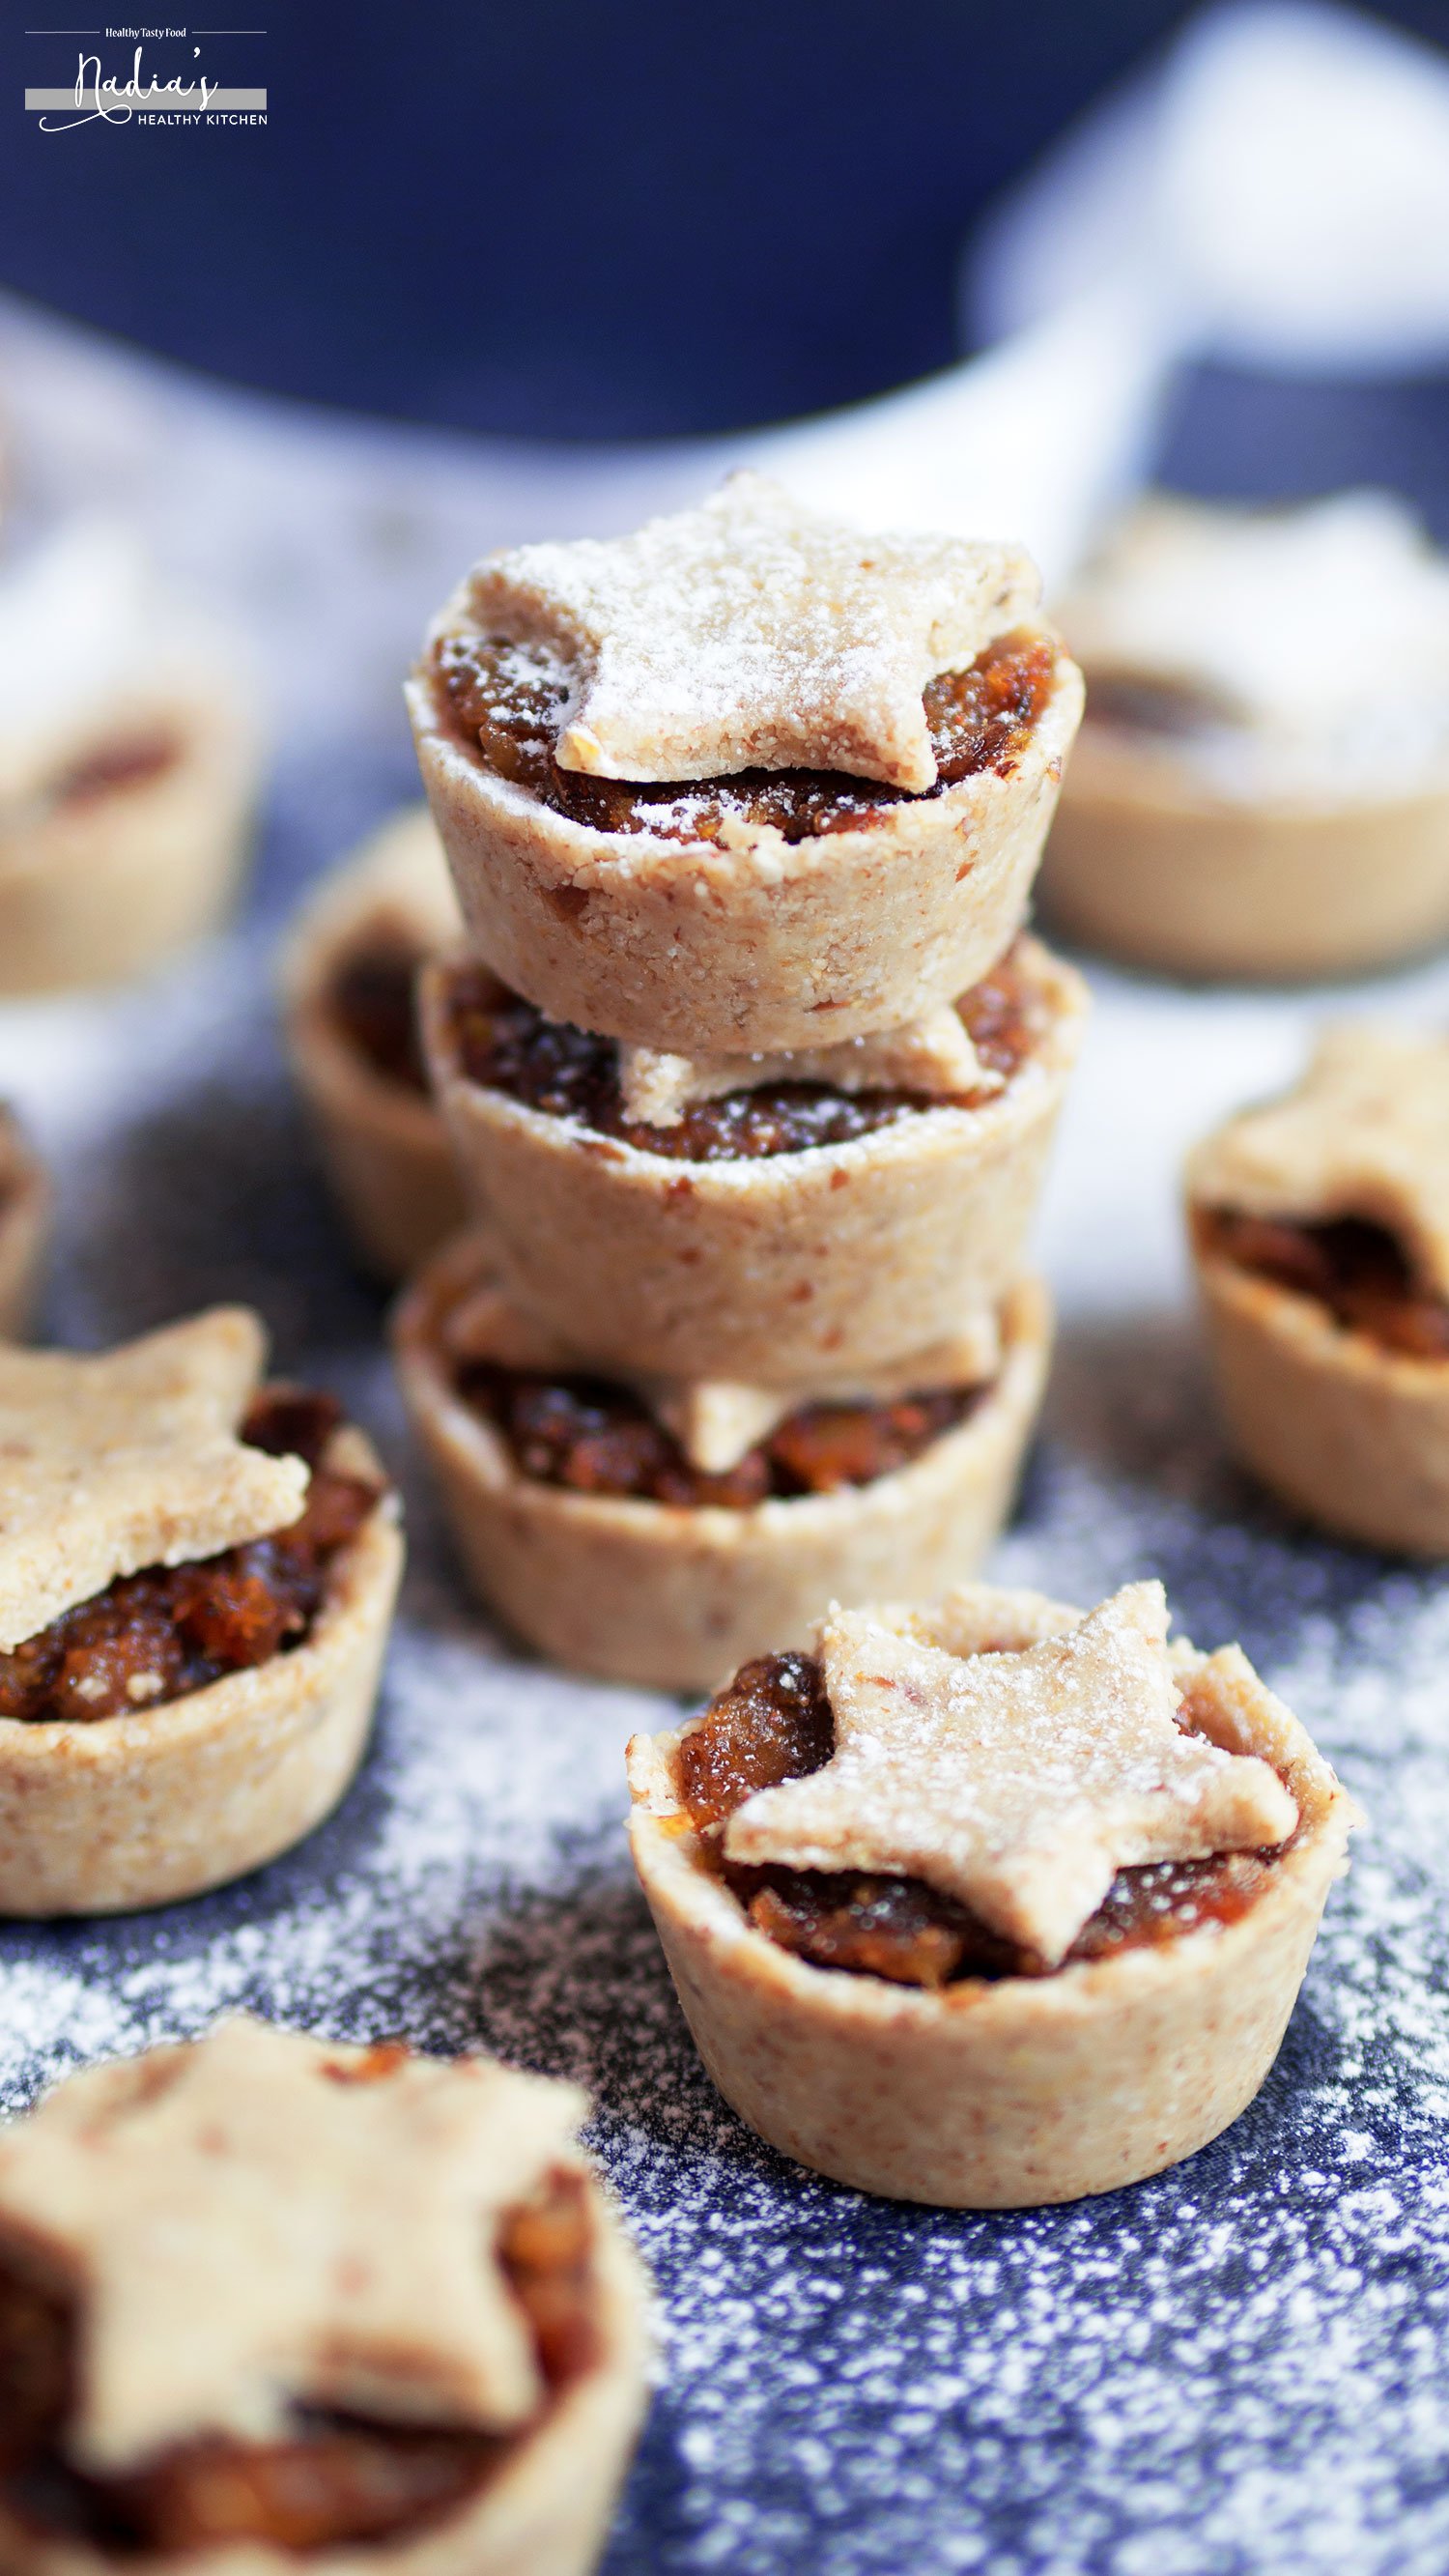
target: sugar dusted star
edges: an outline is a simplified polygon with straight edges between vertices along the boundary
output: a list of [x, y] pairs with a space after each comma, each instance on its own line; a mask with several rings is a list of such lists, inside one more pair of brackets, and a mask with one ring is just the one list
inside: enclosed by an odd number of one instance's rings
[[918, 792], [934, 785], [936, 765], [922, 703], [923, 689], [936, 673], [969, 666], [989, 641], [1031, 613], [1039, 592], [1034, 567], [1016, 550], [943, 537], [871, 535], [806, 510], [766, 477], [734, 474], [702, 507], [649, 523], [627, 538], [530, 545], [486, 558], [472, 577], [471, 614], [490, 632], [549, 640], [575, 661], [578, 685], [555, 746], [561, 767], [625, 780], [664, 781], [723, 776], [751, 767], [840, 770]]
[[1268, 1763], [1224, 1751], [1175, 1723], [1180, 1692], [1166, 1647], [1167, 1609], [1160, 1584], [1128, 1586], [1068, 1632], [1021, 1651], [954, 1656], [863, 1612], [833, 1614], [822, 1629], [820, 1650], [836, 1734], [835, 1755], [819, 1772], [755, 1794], [735, 1813], [726, 1831], [725, 1852], [733, 1861], [829, 1871], [852, 1869], [913, 1876], [965, 1905], [988, 1927], [1054, 1965], [1061, 1960], [1122, 1867], [1279, 1845], [1297, 1826], [1296, 1804]]
[[303, 1508], [309, 1472], [299, 1458], [269, 1456], [235, 1436], [264, 1365], [266, 1343], [258, 1319], [246, 1310], [219, 1308], [106, 1353], [0, 1350], [0, 1650], [35, 1634], [66, 1609], [104, 1589], [117, 1575], [206, 1556], [294, 1522]]
[[262, 2441], [285, 2431], [294, 2401], [505, 2431], [530, 2419], [544, 2393], [531, 2337], [492, 2251], [500, 2215], [526, 2201], [569, 2148], [586, 2103], [572, 2086], [514, 2072], [481, 2057], [448, 2064], [403, 2055], [393, 2064], [238, 2017], [198, 2044], [73, 2078], [0, 2138], [0, 2237], [48, 2257], [81, 2288], [80, 2394], [71, 2448], [95, 2472], [125, 2468], [163, 2445], [218, 2431]]

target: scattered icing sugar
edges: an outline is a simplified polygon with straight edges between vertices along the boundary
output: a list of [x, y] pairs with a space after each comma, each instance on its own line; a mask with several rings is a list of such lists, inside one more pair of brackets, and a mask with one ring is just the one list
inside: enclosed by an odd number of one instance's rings
[[[1040, 1244], [1064, 1317], [1042, 1449], [991, 1575], [1085, 1605], [1144, 1573], [1162, 1577], [1181, 1626], [1205, 1647], [1237, 1635], [1367, 1808], [1278, 2062], [1255, 2106], [1191, 2163], [1129, 2192], [1063, 2210], [970, 2216], [871, 2202], [787, 2168], [726, 2111], [697, 2061], [622, 1853], [624, 1739], [670, 1721], [667, 1705], [504, 1658], [467, 1605], [430, 1495], [408, 1475], [412, 1565], [373, 1758], [341, 1812], [298, 1852], [215, 1898], [107, 1924], [0, 1926], [0, 2099], [17, 2108], [59, 2067], [199, 2030], [234, 2002], [338, 2036], [406, 2035], [440, 2050], [477, 2044], [592, 2087], [595, 2139], [656, 2274], [664, 2336], [660, 2389], [605, 2564], [606, 2576], [755, 2576], [798, 2560], [840, 2576], [1043, 2576], [1440, 2576], [1449, 2552], [1443, 2380], [1449, 2347], [1449, 1589], [1443, 1577], [1316, 1542], [1277, 1517], [1222, 1460], [1187, 1305], [1175, 1173], [1186, 1146], [1230, 1110], [1294, 1077], [1323, 997], [1186, 993], [1096, 972], [1097, 1013], [1065, 1114]], [[379, 451], [356, 433], [144, 379], [184, 537], [211, 583], [233, 582], [306, 724], [273, 798], [262, 927], [127, 995], [0, 1011], [0, 1077], [60, 1172], [60, 1247], [48, 1319], [59, 1339], [99, 1345], [222, 1296], [254, 1299], [274, 1326], [280, 1362], [336, 1388], [403, 1462], [408, 1454], [378, 1339], [382, 1307], [347, 1264], [280, 1072], [266, 979], [284, 896], [416, 785], [402, 734], [386, 749], [386, 713], [422, 613], [477, 530], [524, 506], [452, 446], [387, 468], [393, 515], [374, 530]], [[40, 378], [17, 365], [6, 395], [35, 434], [66, 412], [44, 452], [52, 492], [78, 457], [115, 479], [105, 439], [140, 438], [93, 351]], [[1449, 970], [1439, 965], [1375, 985], [1375, 1012], [1449, 1018]], [[528, 502], [536, 525], [558, 520], [555, 491]]]

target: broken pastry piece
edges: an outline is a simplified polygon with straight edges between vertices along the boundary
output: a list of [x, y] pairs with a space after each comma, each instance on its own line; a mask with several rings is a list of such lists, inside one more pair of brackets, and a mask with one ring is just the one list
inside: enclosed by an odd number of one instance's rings
[[107, 520], [73, 521], [0, 583], [0, 993], [17, 994], [108, 982], [137, 972], [218, 925], [231, 905], [249, 840], [258, 764], [257, 726], [250, 691], [227, 644], [163, 594], [135, 538]]
[[976, 1568], [1008, 1512], [1044, 1385], [1051, 1335], [1050, 1303], [1037, 1280], [1015, 1284], [994, 1316], [963, 1312], [949, 1341], [827, 1390], [672, 1384], [584, 1369], [499, 1293], [495, 1244], [482, 1230], [451, 1245], [411, 1285], [398, 1309], [393, 1340], [404, 1398], [440, 1481], [464, 1563], [481, 1596], [538, 1650], [575, 1669], [667, 1688], [706, 1687], [738, 1661], [775, 1641], [799, 1643], [830, 1598], [874, 1588], [922, 1598]]
[[10, 2576], [103, 2576], [108, 2568], [229, 2569], [265, 2576], [302, 2566], [406, 2576], [582, 2576], [595, 2563], [644, 2408], [647, 2334], [643, 2273], [575, 2137], [588, 2103], [573, 2087], [474, 2056], [442, 2064], [395, 2044], [348, 2047], [237, 2017], [197, 2041], [71, 2075], [0, 2137], [0, 2555]]
[[1024, 936], [954, 1008], [908, 1029], [788, 1060], [697, 1060], [619, 1045], [550, 1021], [473, 962], [436, 966], [424, 977], [424, 1037], [463, 1178], [496, 1233], [499, 1262], [514, 1297], [601, 1366], [772, 1384], [850, 1379], [954, 1334], [964, 1310], [997, 1308], [1019, 1273], [1057, 1116], [1083, 1032], [1087, 992], [1076, 973]]
[[1169, 1638], [1162, 1587], [1139, 1582], [1086, 1615], [1035, 1595], [964, 1584], [931, 1609], [830, 1610], [805, 1654], [777, 1651], [749, 1663], [683, 1731], [630, 1744], [633, 1852], [685, 2013], [711, 2076], [741, 2115], [780, 2151], [855, 2188], [949, 2207], [1034, 2206], [1112, 2190], [1187, 2157], [1233, 2121], [1257, 2092], [1280, 2044], [1355, 1811], [1302, 1728], [1232, 1645], [1209, 1655]]
[[650, 1049], [699, 1057], [815, 1050], [926, 1018], [989, 971], [1020, 925], [1081, 704], [1081, 678], [1037, 613], [1037, 577], [1019, 552], [946, 538], [870, 537], [804, 510], [773, 483], [735, 475], [701, 508], [650, 523], [631, 538], [526, 547], [484, 559], [441, 612], [407, 693], [423, 777], [475, 949], [510, 987], [552, 1018]]
[[328, 1178], [360, 1252], [371, 1268], [387, 1279], [402, 1278], [459, 1227], [464, 1205], [442, 1119], [431, 1095], [417, 1027], [416, 984], [421, 965], [456, 940], [461, 926], [440, 848], [425, 806], [397, 816], [327, 878], [291, 930], [282, 962], [288, 1036], [293, 1070], [312, 1117]]
[[0, 1103], [0, 1341], [21, 1339], [30, 1321], [50, 1231], [51, 1191], [47, 1175], [10, 1110]]
[[1188, 975], [1281, 978], [1349, 973], [1409, 952], [1449, 933], [1449, 567], [1402, 505], [1386, 494], [1359, 491], [1286, 512], [1250, 512], [1156, 496], [1127, 519], [1060, 609], [1062, 626], [1088, 677], [1088, 709], [1042, 869], [1042, 907], [1067, 935], [1133, 963]]
[[1323, 1033], [1303, 1081], [1286, 1097], [1233, 1118], [1198, 1148], [1188, 1165], [1189, 1222], [1219, 1393], [1233, 1444], [1246, 1463], [1286, 1502], [1331, 1532], [1374, 1546], [1434, 1557], [1449, 1556], [1449, 1038], [1345, 1023]]
[[218, 1309], [102, 1355], [0, 1350], [0, 1442], [7, 1468], [0, 1504], [0, 1915], [92, 1914], [166, 1902], [235, 1878], [297, 1842], [338, 1802], [363, 1751], [403, 1557], [397, 1509], [371, 1447], [328, 1397], [261, 1380], [266, 1346], [259, 1320], [243, 1309]]

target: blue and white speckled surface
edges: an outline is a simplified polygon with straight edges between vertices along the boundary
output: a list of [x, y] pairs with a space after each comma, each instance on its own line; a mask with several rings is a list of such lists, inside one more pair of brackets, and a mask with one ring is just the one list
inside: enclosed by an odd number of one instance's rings
[[[1237, 1635], [1336, 1761], [1371, 1818], [1330, 1914], [1281, 2058], [1259, 2100], [1226, 2137], [1174, 2173], [1102, 2202], [1036, 2215], [950, 2216], [867, 2202], [791, 2170], [748, 2135], [715, 2097], [686, 2036], [622, 1848], [622, 1742], [662, 1704], [511, 1660], [469, 1605], [409, 1457], [378, 1336], [381, 1304], [355, 1277], [319, 1189], [281, 1068], [268, 992], [271, 940], [300, 882], [412, 784], [390, 679], [442, 576], [495, 532], [463, 469], [408, 470], [364, 523], [319, 429], [272, 428], [271, 496], [291, 494], [297, 540], [237, 566], [234, 590], [285, 676], [286, 731], [255, 905], [241, 932], [136, 994], [0, 1012], [0, 1089], [18, 1098], [60, 1173], [63, 1223], [49, 1321], [56, 1338], [100, 1342], [222, 1295], [253, 1299], [271, 1320], [282, 1362], [336, 1386], [379, 1435], [408, 1487], [413, 1560], [372, 1759], [340, 1813], [301, 1849], [240, 1888], [153, 1916], [98, 1926], [0, 1929], [0, 2100], [16, 2106], [58, 2067], [200, 2028], [226, 2003], [359, 2037], [402, 2030], [425, 2046], [485, 2043], [593, 2088], [597, 2141], [656, 2273], [664, 2335], [659, 2389], [607, 2562], [610, 2576], [756, 2576], [798, 2561], [837, 2576], [1091, 2570], [1126, 2576], [1345, 2570], [1439, 2576], [1449, 2559], [1449, 2000], [1449, 1593], [1442, 1578], [1317, 1543], [1273, 1514], [1225, 1463], [1212, 1421], [1181, 1270], [1172, 1176], [1184, 1144], [1217, 1114], [1290, 1070], [1320, 1001], [1185, 995], [1099, 975], [1096, 1024], [1063, 1135], [1040, 1241], [1064, 1319], [1044, 1438], [995, 1572], [1086, 1601], [1146, 1570], [1163, 1574], [1182, 1625], [1206, 1645]], [[58, 429], [33, 477], [44, 498], [143, 486], [150, 428], [100, 437], [75, 400], [97, 362], [0, 315], [22, 469], [45, 421]], [[1449, 977], [1440, 967], [1372, 987], [1365, 1007], [1442, 1014]], [[205, 493], [186, 404], [164, 409], [183, 487]], [[192, 532], [194, 568], [239, 562], [233, 533]]]

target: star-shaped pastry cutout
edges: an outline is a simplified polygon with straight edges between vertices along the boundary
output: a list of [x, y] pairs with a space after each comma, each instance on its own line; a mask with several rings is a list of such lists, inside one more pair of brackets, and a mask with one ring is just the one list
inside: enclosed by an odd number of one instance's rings
[[446, 2421], [502, 2432], [528, 2422], [544, 2396], [531, 2335], [493, 2253], [499, 2217], [527, 2200], [553, 2166], [568, 2160], [586, 2101], [574, 2088], [474, 2057], [449, 2064], [403, 2055], [394, 2063], [239, 2017], [218, 2026], [203, 2042], [73, 2077], [0, 2138], [0, 2235], [48, 2254], [80, 2287], [80, 2387], [68, 2448], [77, 2463], [98, 2472], [126, 2468], [159, 2448], [209, 2431], [267, 2440], [286, 2428], [289, 2401], [308, 2400], [403, 2420]]
[[896, 1028], [818, 1049], [768, 1055], [691, 1057], [638, 1045], [618, 1045], [618, 1080], [626, 1118], [660, 1126], [676, 1124], [693, 1103], [780, 1082], [819, 1082], [851, 1094], [876, 1089], [906, 1089], [926, 1099], [985, 1097], [1004, 1088], [1004, 1076], [982, 1064], [959, 1012], [948, 1003], [927, 1016]]
[[33, 1636], [69, 1607], [102, 1591], [116, 1576], [211, 1555], [295, 1521], [303, 1508], [309, 1471], [297, 1457], [273, 1457], [238, 1440], [235, 1431], [260, 1380], [267, 1348], [262, 1326], [248, 1310], [219, 1308], [103, 1354], [0, 1349], [0, 1650]]
[[1248, 1214], [1311, 1221], [1350, 1217], [1383, 1225], [1398, 1237], [1427, 1290], [1449, 1296], [1449, 1035], [1400, 1033], [1367, 1024], [1340, 1024], [1322, 1033], [1303, 1081], [1290, 1095], [1234, 1118], [1198, 1149], [1188, 1167], [1189, 1188], [1196, 1201]]
[[469, 584], [470, 614], [490, 633], [551, 642], [574, 661], [577, 685], [555, 748], [563, 768], [641, 782], [723, 777], [750, 767], [840, 770], [918, 792], [934, 785], [937, 768], [921, 699], [928, 680], [944, 670], [968, 667], [991, 639], [1031, 614], [1040, 592], [1035, 569], [1020, 551], [943, 537], [868, 534], [806, 510], [766, 477], [736, 473], [700, 508], [653, 521], [626, 538], [529, 545], [484, 559]]
[[1167, 1607], [1160, 1583], [1129, 1585], [1069, 1631], [1019, 1652], [952, 1655], [872, 1612], [834, 1613], [821, 1630], [820, 1651], [835, 1728], [835, 1755], [819, 1772], [755, 1794], [730, 1819], [723, 1846], [730, 1860], [830, 1871], [850, 1868], [915, 1877], [964, 1904], [988, 1927], [1055, 1966], [1106, 1895], [1120, 1867], [1278, 1845], [1296, 1829], [1296, 1803], [1267, 1762], [1226, 1752], [1175, 1723], [1180, 1694], [1167, 1649]]

